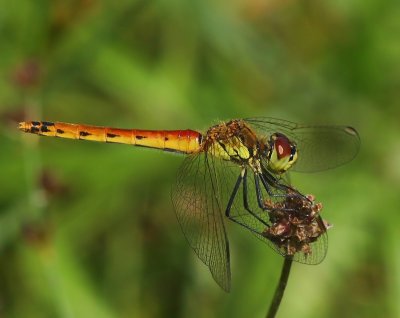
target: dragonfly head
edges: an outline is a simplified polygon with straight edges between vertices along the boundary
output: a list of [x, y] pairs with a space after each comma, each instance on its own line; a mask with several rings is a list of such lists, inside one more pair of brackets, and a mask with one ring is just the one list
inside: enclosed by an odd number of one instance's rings
[[271, 135], [269, 142], [270, 147], [268, 155], [268, 168], [272, 171], [276, 173], [283, 173], [289, 169], [296, 161], [298, 156], [296, 147], [295, 143], [291, 141], [284, 135], [280, 133], [275, 133]]

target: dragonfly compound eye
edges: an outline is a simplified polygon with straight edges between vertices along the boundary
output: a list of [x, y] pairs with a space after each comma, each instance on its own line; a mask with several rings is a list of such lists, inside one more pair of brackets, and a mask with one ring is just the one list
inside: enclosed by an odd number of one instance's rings
[[283, 134], [276, 133], [271, 136], [270, 143], [271, 148], [270, 151], [269, 163], [269, 168], [274, 172], [278, 173], [282, 173], [286, 171], [296, 162], [297, 158], [297, 150], [296, 145], [292, 142]]

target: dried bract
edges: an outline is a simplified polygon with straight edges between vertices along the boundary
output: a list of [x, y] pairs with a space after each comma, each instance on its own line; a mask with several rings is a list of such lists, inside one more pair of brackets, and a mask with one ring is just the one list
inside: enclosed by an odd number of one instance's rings
[[262, 235], [268, 239], [285, 255], [292, 256], [296, 253], [301, 252], [308, 256], [312, 253], [312, 248], [311, 244], [317, 241], [327, 230], [331, 226], [319, 216], [322, 209], [322, 203], [315, 203], [315, 198], [311, 195], [305, 196], [296, 191], [291, 189], [282, 201], [274, 202], [269, 199], [265, 201], [265, 207], [269, 213], [271, 222], [271, 226], [265, 229]]

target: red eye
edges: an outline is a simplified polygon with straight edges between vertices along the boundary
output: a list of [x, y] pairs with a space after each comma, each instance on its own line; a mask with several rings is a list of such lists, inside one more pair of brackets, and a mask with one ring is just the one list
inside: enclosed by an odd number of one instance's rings
[[280, 159], [291, 155], [291, 145], [288, 139], [284, 136], [278, 136], [275, 141], [275, 148], [277, 153], [278, 159]]

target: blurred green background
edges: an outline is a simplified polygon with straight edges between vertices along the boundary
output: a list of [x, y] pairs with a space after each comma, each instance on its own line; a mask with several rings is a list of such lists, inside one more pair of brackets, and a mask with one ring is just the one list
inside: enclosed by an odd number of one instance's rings
[[282, 258], [236, 224], [227, 224], [232, 256], [232, 291], [227, 295], [216, 285], [206, 267], [195, 256], [180, 231], [170, 200], [170, 190], [183, 157], [126, 146], [45, 138], [19, 133], [15, 122], [23, 119], [77, 122], [126, 128], [171, 129], [205, 129], [221, 120], [239, 117], [271, 116], [309, 124], [345, 124], [357, 127], [362, 139], [361, 151], [353, 162], [337, 169], [315, 174], [292, 174], [292, 181], [303, 193], [313, 193], [324, 206], [323, 214], [334, 226], [329, 233], [328, 257], [318, 266], [295, 264], [278, 317], [400, 317], [400, 196], [400, 2], [396, 0], [331, 1], [257, 0], [206, 0], [104, 1], [96, 0], [0, 1], [0, 114], [1, 126], [0, 174], [0, 317], [264, 317], [279, 277]]

